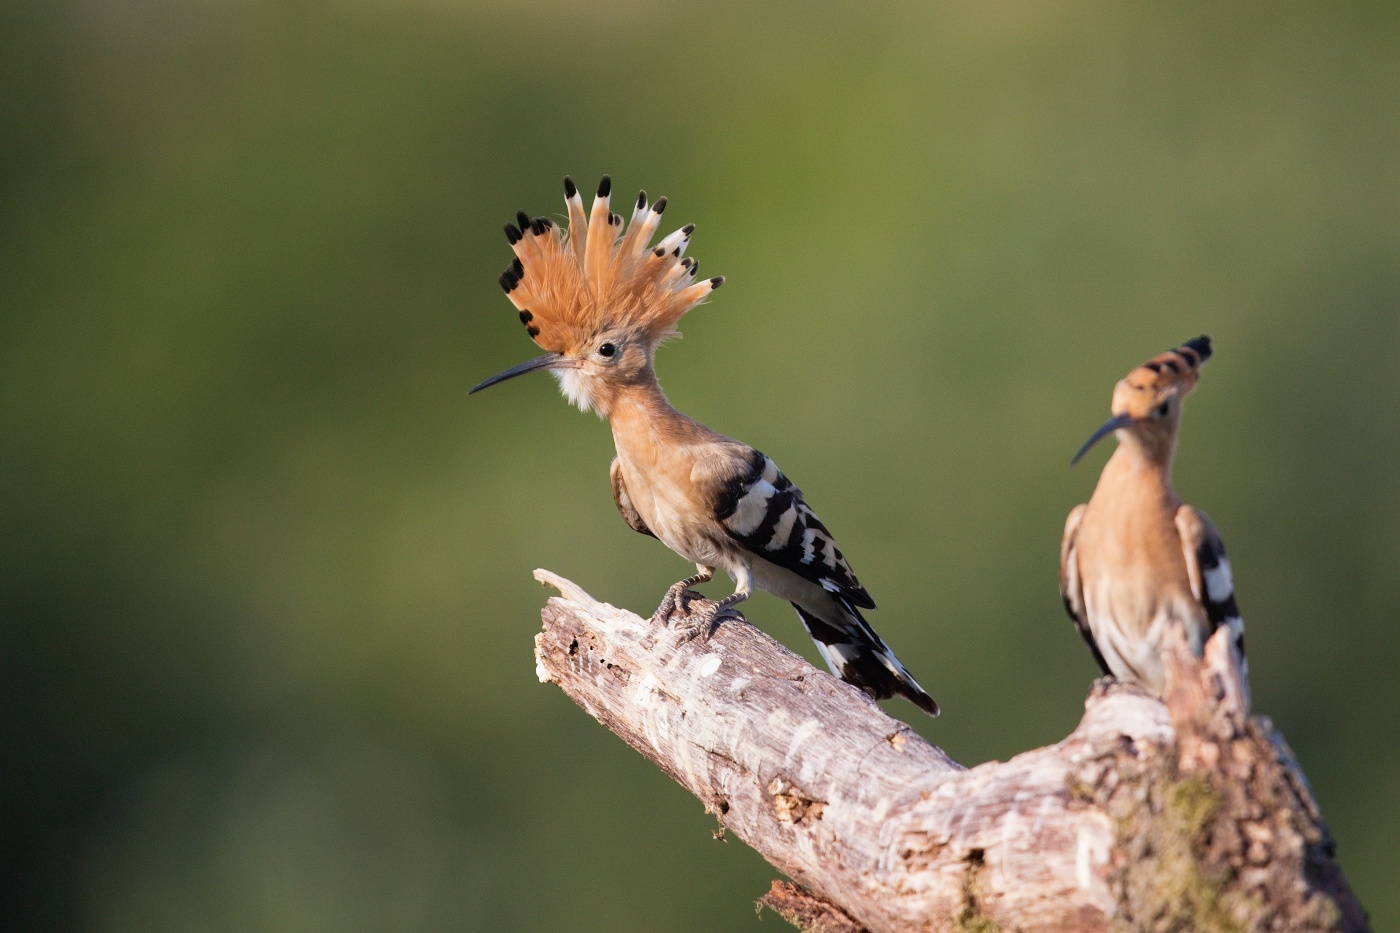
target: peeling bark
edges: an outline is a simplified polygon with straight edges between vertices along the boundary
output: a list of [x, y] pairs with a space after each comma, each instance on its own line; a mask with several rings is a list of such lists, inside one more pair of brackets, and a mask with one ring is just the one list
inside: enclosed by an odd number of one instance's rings
[[1096, 683], [1076, 731], [1058, 744], [967, 770], [886, 713], [860, 691], [813, 667], [745, 622], [724, 622], [709, 640], [680, 643], [673, 631], [601, 602], [568, 581], [541, 570], [536, 578], [562, 592], [543, 609], [544, 630], [536, 637], [537, 672], [699, 798], [717, 819], [801, 887], [779, 883], [761, 900], [802, 929], [816, 931], [1006, 931], [1367, 930], [1367, 921], [1333, 858], [1333, 846], [1297, 762], [1267, 720], [1247, 716], [1247, 692], [1226, 638], [1209, 642], [1204, 663], [1189, 656], [1184, 637], [1172, 643], [1166, 704], [1128, 685]]
[[789, 882], [774, 880], [770, 889], [758, 902], [759, 909], [767, 907], [805, 933], [869, 933], [864, 927], [836, 906]]

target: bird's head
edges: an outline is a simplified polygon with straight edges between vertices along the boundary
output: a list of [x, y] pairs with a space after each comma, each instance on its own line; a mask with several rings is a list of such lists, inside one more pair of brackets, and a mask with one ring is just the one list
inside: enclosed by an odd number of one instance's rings
[[677, 321], [724, 281], [721, 277], [698, 280], [698, 263], [684, 254], [694, 227], [689, 224], [651, 245], [667, 201], [663, 198], [649, 206], [645, 192], [639, 194], [629, 224], [610, 210], [610, 180], [604, 176], [588, 216], [573, 181], [564, 179], [570, 229], [564, 230], [547, 218], [531, 218], [522, 212], [504, 229], [517, 257], [499, 279], [529, 335], [547, 353], [491, 377], [469, 391], [473, 392], [525, 373], [545, 368], [555, 375], [565, 396], [584, 410], [594, 409], [605, 417], [621, 391], [654, 378], [652, 366], [656, 346], [676, 333]]
[[1210, 337], [1202, 335], [1157, 356], [1134, 369], [1115, 385], [1111, 407], [1112, 416], [1087, 440], [1071, 462], [1076, 463], [1101, 439], [1111, 433], [1124, 431], [1151, 452], [1170, 454], [1184, 399], [1195, 387], [1201, 366], [1212, 354]]

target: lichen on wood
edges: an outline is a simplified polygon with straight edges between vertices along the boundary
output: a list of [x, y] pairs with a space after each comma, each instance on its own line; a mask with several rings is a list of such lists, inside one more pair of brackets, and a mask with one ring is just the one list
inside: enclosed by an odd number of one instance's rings
[[962, 884], [963, 904], [953, 920], [952, 930], [956, 933], [1001, 933], [1001, 926], [983, 912], [979, 904], [980, 891], [979, 880], [985, 869], [985, 856], [983, 850], [972, 850], [966, 860], [966, 868]]

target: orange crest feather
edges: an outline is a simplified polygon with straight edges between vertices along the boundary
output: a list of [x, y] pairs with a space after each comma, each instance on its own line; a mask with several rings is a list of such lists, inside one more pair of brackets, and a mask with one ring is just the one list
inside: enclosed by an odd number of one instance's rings
[[1185, 343], [1178, 348], [1158, 355], [1130, 371], [1115, 387], [1111, 410], [1118, 414], [1126, 413], [1136, 418], [1145, 418], [1152, 409], [1173, 398], [1184, 398], [1194, 390], [1201, 366], [1212, 354], [1209, 336], [1202, 335]]
[[624, 228], [623, 219], [610, 210], [610, 179], [605, 175], [588, 216], [576, 187], [570, 179], [564, 179], [570, 228], [566, 231], [548, 219], [518, 214], [519, 227], [507, 223], [505, 230], [517, 257], [499, 279], [531, 337], [541, 348], [558, 353], [573, 353], [603, 328], [619, 326], [640, 328], [653, 345], [677, 333], [676, 326], [682, 316], [722, 284], [722, 276], [697, 281], [698, 263], [684, 255], [694, 228], [691, 224], [666, 236], [654, 248], [650, 245], [666, 205], [665, 197], [648, 207], [645, 191], [640, 193], [629, 224]]
[[1178, 348], [1164, 352], [1135, 368], [1125, 379], [1137, 387], [1160, 391], [1176, 386], [1183, 395], [1194, 388], [1201, 366], [1213, 355], [1209, 336], [1203, 335], [1186, 342]]

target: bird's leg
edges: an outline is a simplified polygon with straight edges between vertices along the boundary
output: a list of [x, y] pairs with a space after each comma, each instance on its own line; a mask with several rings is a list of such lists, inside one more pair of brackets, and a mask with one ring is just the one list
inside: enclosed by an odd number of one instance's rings
[[722, 616], [729, 612], [736, 605], [750, 597], [752, 589], [752, 577], [748, 567], [741, 567], [736, 573], [736, 589], [734, 593], [702, 609], [694, 615], [689, 615], [677, 625], [682, 644], [703, 633], [707, 640]]
[[678, 582], [669, 588], [652, 617], [652, 621], [664, 623], [668, 622], [683, 594], [689, 587], [711, 581], [714, 575], [714, 568], [697, 564], [697, 573]]

